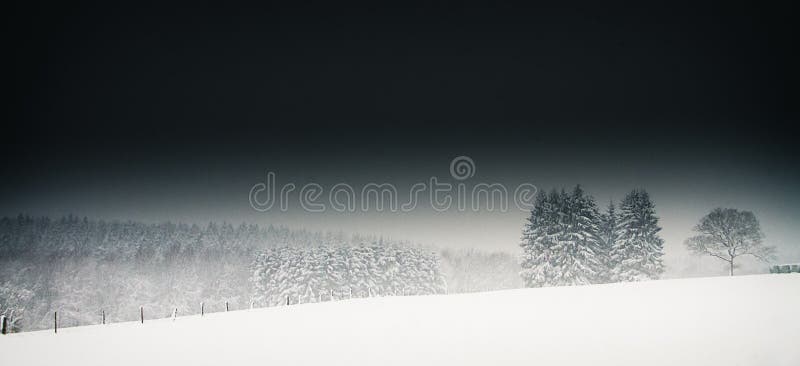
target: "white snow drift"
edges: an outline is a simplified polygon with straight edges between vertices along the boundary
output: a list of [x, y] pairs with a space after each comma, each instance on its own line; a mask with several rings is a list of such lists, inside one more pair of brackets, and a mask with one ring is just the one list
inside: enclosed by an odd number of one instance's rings
[[675, 280], [591, 286], [512, 290], [474, 294], [372, 298], [314, 304], [295, 305], [170, 319], [60, 329], [57, 335], [52, 330], [0, 336], [0, 359], [3, 365], [227, 365], [687, 365], [799, 365], [800, 357], [800, 273], [733, 277]]

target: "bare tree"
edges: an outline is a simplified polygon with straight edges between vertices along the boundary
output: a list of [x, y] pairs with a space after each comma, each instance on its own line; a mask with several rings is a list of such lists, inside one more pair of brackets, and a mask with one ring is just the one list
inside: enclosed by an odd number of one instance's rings
[[699, 234], [689, 238], [684, 242], [688, 249], [698, 255], [708, 255], [728, 262], [730, 268], [729, 273], [732, 277], [735, 266], [733, 261], [740, 256], [752, 256], [766, 262], [774, 259], [775, 248], [771, 246], [764, 246], [763, 241], [764, 235], [761, 230], [759, 222], [752, 212], [726, 208], [717, 208], [702, 218], [694, 230]]

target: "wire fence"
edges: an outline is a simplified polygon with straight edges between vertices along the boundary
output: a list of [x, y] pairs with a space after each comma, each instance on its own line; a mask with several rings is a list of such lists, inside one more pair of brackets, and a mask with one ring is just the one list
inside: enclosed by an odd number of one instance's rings
[[[316, 303], [375, 297], [431, 295], [438, 293], [408, 288], [385, 290], [381, 290], [370, 287], [354, 291], [349, 287], [338, 289], [329, 289], [317, 291], [310, 289], [304, 293], [288, 293], [280, 295], [281, 301], [272, 301], [262, 302], [251, 300], [244, 306], [234, 307], [230, 300], [207, 303], [201, 301], [196, 308], [192, 309], [176, 306], [171, 308], [169, 315], [158, 317], [148, 317], [147, 307], [141, 304], [137, 310], [137, 321], [144, 325], [145, 320], [171, 319], [175, 321], [181, 313], [190, 316], [205, 316], [208, 309], [207, 305], [211, 304], [215, 308], [221, 310], [210, 313], [227, 312], [233, 310], [241, 310], [281, 306], [287, 306], [312, 303]], [[13, 316], [1, 315], [0, 320], [0, 334], [7, 334], [12, 333]], [[66, 327], [110, 324], [107, 320], [107, 314], [105, 309], [98, 309], [97, 314], [98, 323], [74, 325]], [[65, 328], [60, 323], [59, 310], [52, 312], [52, 330], [56, 335], [59, 329]], [[157, 314], [164, 314], [163, 309], [154, 312]], [[443, 294], [447, 294], [446, 287]]]

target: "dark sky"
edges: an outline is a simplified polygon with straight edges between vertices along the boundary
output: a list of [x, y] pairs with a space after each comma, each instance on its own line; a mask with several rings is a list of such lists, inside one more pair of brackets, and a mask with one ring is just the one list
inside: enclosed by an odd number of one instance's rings
[[[615, 199], [635, 185], [650, 188], [676, 217], [689, 217], [673, 234], [678, 244], [690, 224], [717, 204], [747, 205], [787, 224], [767, 224], [786, 242], [795, 239], [789, 225], [798, 218], [798, 209], [786, 206], [798, 201], [795, 137], [789, 125], [798, 121], [797, 104], [796, 8], [763, 4], [684, 5], [598, 5], [571, 3], [574, 8], [501, 6], [340, 7], [290, 2], [297, 5], [213, 6], [20, 4], [6, 11], [5, 59], [11, 61], [1, 148], [0, 214], [74, 214], [96, 217], [151, 219], [283, 220], [298, 226], [383, 232], [398, 236], [419, 229], [412, 216], [371, 223], [364, 219], [315, 220], [259, 217], [247, 209], [246, 191], [270, 169], [298, 181], [377, 181], [410, 182], [435, 174], [447, 174], [448, 160], [457, 155], [473, 156], [487, 181], [530, 181], [545, 188], [583, 183], [600, 200]], [[487, 239], [503, 226], [505, 242], [517, 237], [521, 218], [514, 216], [482, 231]], [[433, 242], [447, 236], [440, 232], [419, 238]], [[677, 202], [697, 203], [683, 214]]]

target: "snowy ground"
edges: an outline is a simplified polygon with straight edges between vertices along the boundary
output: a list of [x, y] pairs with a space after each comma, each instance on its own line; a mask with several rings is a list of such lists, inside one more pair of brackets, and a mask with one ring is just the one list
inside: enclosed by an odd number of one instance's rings
[[644, 283], [500, 291], [477, 294], [375, 298], [240, 311], [162, 320], [60, 329], [58, 334], [46, 331], [0, 336], [0, 358], [2, 365], [155, 365], [160, 364], [215, 365], [237, 364], [258, 365], [638, 365], [800, 365], [800, 274], [765, 275], [658, 281]]

